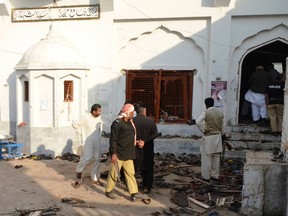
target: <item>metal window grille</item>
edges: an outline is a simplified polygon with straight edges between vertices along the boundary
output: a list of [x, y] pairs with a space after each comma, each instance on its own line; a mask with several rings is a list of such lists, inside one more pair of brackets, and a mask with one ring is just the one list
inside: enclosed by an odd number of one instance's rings
[[191, 112], [192, 114], [192, 103], [193, 71], [170, 71], [158, 70], [160, 71], [127, 70], [126, 95], [126, 100], [130, 100], [136, 103], [144, 103], [147, 109], [147, 116], [154, 118], [156, 122], [164, 121], [167, 122], [186, 122], [192, 119]]

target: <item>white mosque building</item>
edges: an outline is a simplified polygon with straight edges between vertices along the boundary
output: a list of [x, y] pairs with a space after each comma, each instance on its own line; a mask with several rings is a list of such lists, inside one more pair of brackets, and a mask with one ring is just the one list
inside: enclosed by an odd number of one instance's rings
[[241, 108], [246, 87], [246, 81], [257, 64], [274, 63], [282, 74], [287, 70], [286, 64], [288, 45], [288, 7], [287, 0], [192, 0], [153, 1], [125, 0], [84, 0], [80, 1], [70, 0], [1, 0], [0, 5], [0, 26], [1, 30], [0, 43], [1, 74], [0, 81], [0, 133], [13, 135], [18, 142], [24, 143], [24, 153], [29, 154], [39, 151], [52, 150], [56, 156], [66, 151], [75, 150], [78, 139], [71, 126], [72, 120], [78, 118], [88, 112], [94, 103], [100, 103], [102, 107], [102, 117], [105, 123], [104, 131], [108, 132], [111, 123], [126, 100], [135, 102], [142, 101], [147, 105], [148, 115], [155, 119], [162, 131], [182, 135], [196, 133], [188, 124], [193, 118], [197, 118], [205, 107], [203, 102], [206, 97], [215, 96], [216, 104], [225, 112], [225, 125], [237, 125], [241, 120]]

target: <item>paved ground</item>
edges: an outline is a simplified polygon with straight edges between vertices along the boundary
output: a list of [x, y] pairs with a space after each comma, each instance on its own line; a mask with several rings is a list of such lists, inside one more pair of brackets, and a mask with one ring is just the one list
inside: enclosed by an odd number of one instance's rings
[[[0, 161], [0, 189], [1, 193], [0, 198], [0, 215], [10, 215], [18, 209], [38, 209], [52, 207], [59, 207], [62, 209], [56, 215], [71, 216], [123, 215], [127, 216], [132, 215], [162, 215], [171, 208], [179, 209], [179, 207], [170, 201], [171, 197], [171, 189], [167, 188], [154, 188], [151, 194], [152, 201], [150, 205], [147, 205], [142, 202], [137, 202], [133, 203], [129, 201], [129, 194], [125, 191], [123, 187], [118, 187], [116, 192], [118, 197], [115, 201], [105, 197], [104, 191], [104, 187], [94, 186], [89, 181], [89, 168], [83, 173], [84, 179], [84, 185], [76, 189], [70, 185], [75, 179], [75, 171], [76, 163], [70, 162], [66, 160], [42, 160], [20, 159], [22, 160]], [[85, 201], [81, 203], [82, 207], [76, 207], [66, 203], [62, 203], [63, 198], [69, 198], [75, 201], [76, 198]], [[239, 215], [222, 207], [215, 210], [221, 215], [230, 216]], [[103, 163], [101, 163], [101, 171], [108, 170], [108, 167]], [[167, 178], [180, 178], [170, 174]], [[24, 166], [16, 169], [16, 165]], [[105, 180], [101, 180], [105, 183]], [[202, 215], [208, 215], [207, 213]]]

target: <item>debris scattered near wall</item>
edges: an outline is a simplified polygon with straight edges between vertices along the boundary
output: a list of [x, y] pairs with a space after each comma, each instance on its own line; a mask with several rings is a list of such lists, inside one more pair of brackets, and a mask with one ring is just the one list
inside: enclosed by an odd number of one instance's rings
[[[219, 179], [210, 179], [210, 181], [206, 181], [202, 180], [200, 167], [201, 163], [200, 156], [191, 154], [182, 154], [178, 156], [170, 153], [166, 153], [162, 154], [156, 153], [155, 157], [154, 188], [167, 188], [171, 189], [171, 201], [179, 207], [174, 208], [170, 207], [169, 209], [169, 213], [160, 213], [155, 212], [150, 215], [179, 215], [183, 214], [198, 215], [205, 215], [218, 216], [217, 209], [221, 208], [225, 208], [238, 214], [241, 207], [241, 196], [243, 180], [243, 173], [244, 159], [226, 159], [221, 166], [221, 171]], [[138, 178], [139, 185], [141, 186], [141, 178]], [[171, 175], [175, 176], [171, 180]]]
[[61, 211], [61, 207], [55, 206], [50, 206], [52, 207], [47, 207], [31, 209], [28, 208], [24, 209], [17, 208], [15, 209], [17, 210], [12, 213], [9, 215], [16, 216], [48, 216], [57, 215], [57, 212], [60, 211]]

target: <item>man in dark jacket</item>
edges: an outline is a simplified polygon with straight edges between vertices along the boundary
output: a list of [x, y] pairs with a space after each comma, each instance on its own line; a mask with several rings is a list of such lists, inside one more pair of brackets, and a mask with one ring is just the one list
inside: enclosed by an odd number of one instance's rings
[[[119, 172], [123, 167], [128, 190], [131, 196], [130, 198], [132, 202], [139, 198], [138, 189], [137, 183], [135, 177], [135, 173], [133, 161], [135, 158], [135, 151], [136, 139], [135, 128], [134, 124], [132, 120], [134, 112], [134, 106], [131, 104], [125, 104], [122, 108], [120, 113], [115, 121], [111, 124], [110, 146], [109, 150], [111, 155], [111, 168], [108, 175], [106, 189], [106, 196], [111, 199], [115, 199], [116, 197], [113, 191], [118, 177], [116, 177]], [[139, 148], [143, 147], [144, 142], [138, 142], [137, 144]]]
[[245, 95], [245, 100], [249, 101], [251, 103], [252, 109], [252, 115], [253, 121], [259, 125], [259, 126], [263, 126], [268, 119], [267, 107], [266, 100], [266, 96], [268, 88], [268, 87], [271, 81], [271, 76], [269, 72], [265, 71], [264, 70], [263, 66], [260, 65], [256, 67], [256, 71], [252, 74], [248, 81], [249, 89], [247, 93]]
[[284, 100], [284, 90], [285, 83], [282, 78], [280, 74], [279, 76], [276, 77], [274, 81], [272, 81], [268, 88], [268, 103], [267, 108], [268, 106], [268, 112], [270, 123], [271, 130], [272, 134], [276, 135], [280, 135], [282, 131], [283, 112]]
[[143, 193], [149, 194], [151, 190], [153, 184], [154, 164], [154, 140], [158, 135], [158, 131], [155, 121], [150, 118], [146, 117], [146, 109], [143, 105], [139, 105], [136, 111], [137, 113], [136, 117], [132, 118], [135, 125], [137, 133], [137, 141], [144, 141], [144, 147], [142, 148], [136, 147], [136, 160], [134, 160], [135, 169], [140, 171], [143, 181]]

